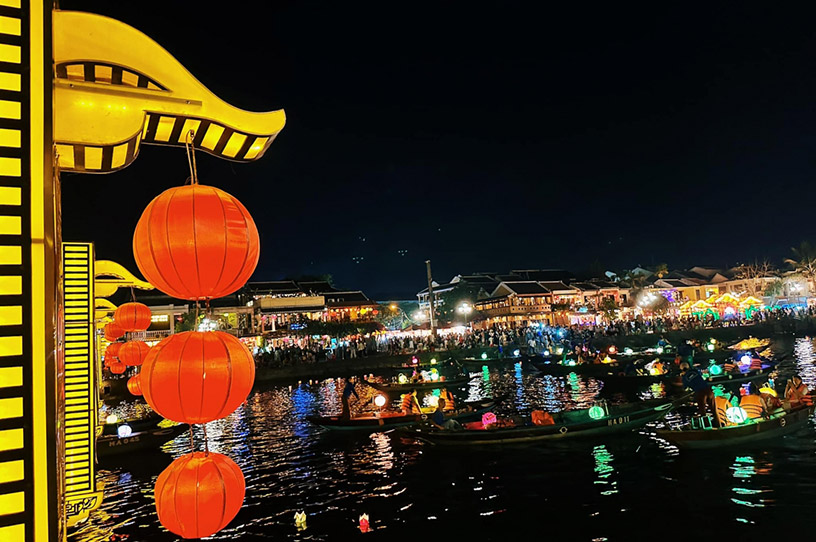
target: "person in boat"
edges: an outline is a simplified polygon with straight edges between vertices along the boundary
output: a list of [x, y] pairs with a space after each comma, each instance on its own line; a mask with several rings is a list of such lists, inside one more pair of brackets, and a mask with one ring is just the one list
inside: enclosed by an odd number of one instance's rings
[[355, 388], [355, 379], [353, 376], [346, 379], [346, 382], [343, 390], [341, 402], [342, 402], [342, 410], [341, 417], [344, 419], [350, 419], [351, 415], [350, 408], [350, 399], [352, 395], [359, 400], [359, 396]]
[[652, 363], [652, 367], [650, 371], [652, 375], [661, 375], [666, 373], [664, 365], [658, 358]]
[[741, 397], [739, 406], [745, 411], [747, 418], [751, 419], [768, 418], [768, 412], [756, 385], [752, 382], [749, 386], [749, 390], [747, 394]]
[[683, 386], [690, 389], [694, 392], [694, 399], [697, 405], [699, 415], [704, 416], [710, 411], [713, 417], [716, 418], [716, 408], [714, 400], [714, 394], [710, 385], [706, 382], [699, 369], [695, 367], [691, 367], [687, 361], [683, 361], [680, 366]]
[[454, 419], [445, 419], [446, 400], [440, 397], [438, 401], [436, 410], [433, 413], [430, 418], [431, 425], [437, 429], [442, 430], [454, 430], [462, 428], [459, 422]]
[[417, 414], [422, 414], [421, 407], [418, 401], [416, 395], [418, 390], [414, 389], [408, 393], [403, 396], [401, 406], [402, 413], [406, 415]]
[[803, 405], [809, 406], [813, 404], [813, 400], [806, 385], [804, 384], [800, 375], [796, 374], [786, 383], [785, 398], [790, 402], [792, 407], [797, 407]]
[[439, 399], [444, 401], [445, 406], [445, 410], [450, 411], [455, 410], [455, 401], [452, 393], [445, 387], [441, 388]]
[[767, 387], [770, 391], [773, 387], [769, 387], [766, 383], [766, 387], [760, 388], [760, 396], [764, 402], [765, 406], [767, 412], [772, 413], [777, 410], [783, 407], [783, 405], [780, 399], [774, 393], [770, 393], [766, 391], [761, 390]]

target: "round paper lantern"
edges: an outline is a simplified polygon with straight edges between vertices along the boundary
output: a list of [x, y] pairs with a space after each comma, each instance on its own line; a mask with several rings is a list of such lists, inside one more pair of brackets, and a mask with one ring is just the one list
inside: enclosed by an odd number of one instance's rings
[[138, 366], [142, 364], [151, 348], [144, 341], [130, 341], [123, 344], [118, 353], [118, 359], [123, 363], [129, 366]]
[[115, 322], [111, 322], [106, 324], [103, 329], [106, 340], [111, 341], [115, 341], [123, 336], [125, 332], [121, 326]]
[[152, 313], [149, 308], [144, 304], [135, 302], [130, 302], [122, 305], [117, 308], [114, 314], [114, 321], [121, 326], [124, 331], [129, 332], [138, 332], [145, 331], [150, 326]]
[[116, 374], [123, 374], [127, 367], [125, 364], [117, 361], [118, 362], [112, 362], [108, 367], [111, 373]]
[[108, 359], [113, 360], [118, 358], [118, 353], [123, 344], [124, 343], [118, 342], [111, 342], [106, 348], [104, 356], [107, 362]]
[[218, 331], [202, 332], [183, 332], [167, 337], [152, 348], [146, 358], [141, 370], [141, 386], [145, 399], [153, 409], [165, 418], [182, 423], [199, 424], [222, 418], [232, 413], [245, 400], [253, 385], [255, 372], [255, 363], [252, 355], [244, 344], [230, 334]]
[[140, 380], [142, 375], [136, 374], [129, 379], [127, 383], [127, 387], [129, 392], [133, 395], [138, 396], [142, 396], [143, 394], [141, 390]]
[[158, 476], [154, 492], [157, 512], [161, 524], [170, 531], [184, 538], [201, 538], [209, 536], [224, 528], [237, 514], [243, 503], [245, 492], [245, 479], [240, 469], [229, 457], [213, 452], [194, 452], [182, 456], [175, 460]]
[[259, 237], [254, 221], [244, 206], [232, 196], [214, 187], [194, 184], [169, 189], [158, 196], [148, 205], [137, 224], [133, 240], [134, 256], [138, 267], [146, 279], [159, 290], [173, 297], [191, 300], [201, 300], [221, 297], [231, 294], [245, 284], [255, 269], [259, 256]]

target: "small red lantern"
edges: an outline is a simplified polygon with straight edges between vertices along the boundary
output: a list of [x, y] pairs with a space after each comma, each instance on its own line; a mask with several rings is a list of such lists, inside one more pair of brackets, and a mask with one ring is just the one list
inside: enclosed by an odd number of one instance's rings
[[175, 460], [158, 476], [154, 490], [157, 513], [161, 524], [170, 531], [184, 538], [201, 538], [209, 536], [224, 528], [237, 514], [243, 503], [245, 492], [245, 482], [243, 474], [240, 469], [230, 458], [218, 453], [193, 452], [182, 456]]
[[142, 341], [130, 341], [123, 344], [118, 353], [118, 359], [123, 363], [129, 366], [138, 366], [142, 364], [150, 350], [150, 346]]
[[108, 368], [112, 374], [123, 374], [127, 368], [126, 364], [116, 361], [109, 364]]
[[111, 361], [118, 358], [118, 353], [123, 344], [119, 342], [111, 342], [106, 348], [104, 356], [106, 361], [111, 360]]
[[115, 341], [123, 336], [125, 332], [121, 326], [115, 322], [110, 322], [104, 326], [104, 335], [107, 341]]
[[133, 395], [138, 396], [142, 396], [143, 394], [141, 390], [140, 380], [142, 375], [136, 374], [129, 379], [127, 383], [127, 387], [129, 392]]
[[147, 330], [150, 325], [152, 315], [150, 309], [145, 304], [134, 302], [130, 302], [122, 305], [117, 308], [114, 314], [114, 319], [116, 323], [120, 325], [125, 332], [139, 332]]
[[159, 290], [173, 297], [191, 300], [205, 300], [229, 295], [245, 284], [255, 269], [259, 256], [259, 235], [253, 219], [244, 206], [230, 194], [213, 187], [196, 184], [167, 189], [149, 204], [138, 221], [133, 238], [134, 256], [138, 267], [146, 279]]
[[254, 358], [245, 345], [232, 335], [218, 331], [204, 332], [185, 332], [172, 335], [164, 339], [151, 349], [142, 366], [142, 389], [146, 401], [154, 410], [167, 419], [183, 423], [205, 423], [229, 415], [244, 402], [253, 385], [255, 372]]

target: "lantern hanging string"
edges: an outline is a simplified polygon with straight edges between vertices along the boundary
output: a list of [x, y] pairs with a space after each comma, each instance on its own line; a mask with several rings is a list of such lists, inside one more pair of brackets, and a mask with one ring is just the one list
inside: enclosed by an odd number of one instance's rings
[[189, 130], [185, 138], [185, 146], [191, 174], [190, 181], [191, 184], [198, 184], [196, 163], [195, 158], [195, 151], [193, 141], [195, 134], [194, 130]]
[[191, 423], [189, 426], [189, 434], [190, 440], [191, 452], [196, 452], [195, 448], [193, 434], [193, 426]]

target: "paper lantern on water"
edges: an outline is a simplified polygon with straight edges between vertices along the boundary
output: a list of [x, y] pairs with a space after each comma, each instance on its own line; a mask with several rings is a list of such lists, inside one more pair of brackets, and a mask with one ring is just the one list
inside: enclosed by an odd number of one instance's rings
[[141, 366], [150, 350], [150, 346], [142, 341], [130, 341], [123, 344], [118, 353], [118, 359], [123, 363], [129, 366]]
[[133, 376], [128, 380], [127, 385], [128, 391], [133, 395], [138, 396], [142, 396], [143, 394], [141, 390], [141, 376], [142, 375], [138, 374]]
[[106, 340], [111, 341], [115, 341], [123, 336], [125, 332], [121, 326], [115, 322], [111, 322], [106, 324], [103, 329]]
[[135, 229], [133, 241], [134, 256], [138, 267], [146, 279], [159, 290], [173, 297], [191, 300], [201, 300], [227, 296], [242, 287], [253, 273], [259, 259], [259, 236], [254, 221], [244, 206], [231, 195], [213, 187], [194, 184], [169, 189], [155, 198], [144, 211]]
[[122, 374], [126, 371], [127, 367], [125, 364], [118, 361], [114, 361], [108, 367], [108, 368], [112, 374]]
[[114, 314], [114, 319], [117, 324], [121, 326], [124, 331], [129, 332], [139, 332], [147, 330], [151, 323], [151, 311], [147, 306], [141, 303], [134, 302], [130, 302], [122, 305], [117, 308]]
[[482, 425], [485, 426], [496, 423], [497, 422], [497, 418], [495, 414], [491, 412], [486, 412], [482, 417]]
[[154, 492], [157, 512], [161, 524], [170, 531], [184, 538], [200, 538], [209, 536], [224, 528], [237, 514], [243, 503], [245, 492], [245, 480], [240, 468], [229, 458], [221, 454], [215, 453], [194, 452], [181, 456], [170, 464], [159, 476], [155, 484]]
[[141, 371], [141, 389], [148, 404], [163, 417], [177, 422], [195, 424], [204, 423], [227, 416], [243, 403], [251, 389], [254, 381], [255, 365], [252, 354], [238, 339], [231, 335], [220, 331], [203, 332], [183, 332], [167, 337], [152, 348], [144, 361]]

